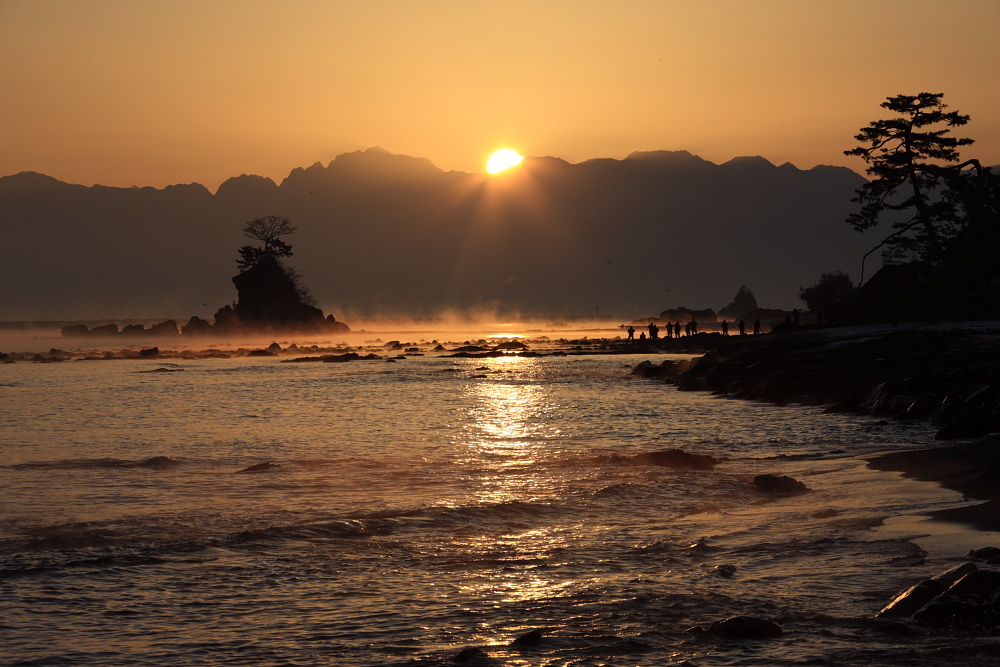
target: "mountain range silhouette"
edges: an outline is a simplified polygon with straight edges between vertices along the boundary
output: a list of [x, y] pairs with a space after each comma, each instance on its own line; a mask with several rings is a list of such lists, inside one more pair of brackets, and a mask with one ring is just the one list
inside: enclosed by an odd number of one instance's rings
[[857, 272], [862, 255], [878, 241], [850, 229], [843, 219], [855, 208], [850, 199], [865, 179], [847, 168], [820, 166], [805, 171], [787, 163], [777, 167], [762, 157], [740, 157], [718, 165], [684, 151], [637, 152], [624, 159], [596, 159], [574, 164], [552, 157], [527, 157], [519, 166], [497, 175], [445, 172], [426, 160], [373, 148], [293, 171], [279, 184], [266, 177], [245, 174], [223, 182], [215, 193], [196, 183], [155, 189], [72, 185], [32, 171], [0, 178], [0, 229], [5, 240], [0, 298], [0, 320], [209, 316], [235, 298], [236, 249], [246, 242], [239, 231], [247, 221], [267, 214], [287, 217], [298, 227], [289, 264], [298, 269], [320, 308], [348, 321], [353, 316], [430, 316], [447, 310], [567, 316], [596, 314], [630, 320], [676, 306], [717, 309], [728, 303], [741, 285], [749, 286], [763, 307], [795, 308], [797, 289], [814, 284], [823, 271]]

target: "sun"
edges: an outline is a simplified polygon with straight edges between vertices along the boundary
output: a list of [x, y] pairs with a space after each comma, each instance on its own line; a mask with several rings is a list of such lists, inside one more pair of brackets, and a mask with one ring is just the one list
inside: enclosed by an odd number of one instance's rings
[[489, 174], [495, 174], [506, 170], [519, 164], [524, 158], [514, 150], [507, 148], [496, 150], [489, 158], [486, 167]]

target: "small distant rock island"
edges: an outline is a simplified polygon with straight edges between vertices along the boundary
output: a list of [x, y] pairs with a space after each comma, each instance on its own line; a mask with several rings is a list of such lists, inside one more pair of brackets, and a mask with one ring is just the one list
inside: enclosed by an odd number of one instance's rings
[[292, 256], [291, 246], [281, 238], [295, 232], [296, 228], [285, 217], [270, 215], [247, 222], [242, 231], [245, 236], [263, 245], [243, 245], [239, 250], [239, 274], [232, 278], [238, 294], [238, 300], [215, 311], [214, 324], [193, 315], [179, 330], [175, 320], [168, 320], [146, 328], [140, 324], [127, 325], [119, 329], [117, 323], [91, 327], [81, 324], [62, 327], [62, 337], [106, 336], [198, 336], [236, 334], [270, 334], [284, 332], [328, 333], [349, 332], [351, 327], [316, 307], [307, 288], [302, 285], [300, 274], [293, 268], [284, 265], [280, 258]]

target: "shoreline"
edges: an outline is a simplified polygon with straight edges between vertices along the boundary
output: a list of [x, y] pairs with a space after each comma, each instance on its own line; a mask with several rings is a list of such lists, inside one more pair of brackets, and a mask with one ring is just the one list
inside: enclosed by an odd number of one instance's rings
[[938, 520], [961, 523], [985, 532], [1000, 531], [1000, 434], [990, 434], [977, 441], [941, 446], [928, 449], [908, 450], [886, 453], [867, 459], [869, 467], [876, 470], [900, 472], [903, 476], [921, 481], [934, 482], [941, 486], [961, 493], [970, 500], [986, 501], [965, 507], [929, 512], [928, 516]]
[[674, 373], [664, 367], [662, 376], [683, 391], [706, 391], [721, 396], [781, 404], [826, 405], [826, 414], [851, 413], [883, 418], [925, 422], [935, 429], [940, 446], [891, 452], [863, 458], [871, 469], [901, 473], [905, 477], [939, 484], [981, 504], [927, 513], [932, 519], [962, 524], [984, 532], [1000, 531], [1000, 322], [813, 329], [784, 334], [738, 338], [711, 350], [684, 372]]

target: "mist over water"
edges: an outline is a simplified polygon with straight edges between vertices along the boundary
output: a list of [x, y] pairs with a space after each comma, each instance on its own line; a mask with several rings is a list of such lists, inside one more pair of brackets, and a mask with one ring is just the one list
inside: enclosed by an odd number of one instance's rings
[[[875, 529], [883, 518], [962, 504], [956, 493], [866, 469], [858, 454], [932, 444], [924, 427], [692, 394], [630, 375], [642, 355], [466, 359], [427, 355], [333, 364], [283, 363], [283, 358], [127, 360], [0, 365], [0, 588], [5, 661], [38, 664], [310, 664], [393, 665], [448, 664], [466, 646], [483, 649], [482, 664], [531, 665], [792, 664], [818, 660], [835, 664], [928, 664], [920, 645], [943, 640], [872, 636], [858, 619], [874, 614], [898, 589], [946, 566], [967, 534], [950, 537], [951, 547], [911, 539], [915, 531]], [[738, 613], [776, 618], [787, 631], [782, 638], [752, 645], [710, 640], [684, 631]], [[802, 479], [812, 492], [788, 498], [763, 496], [750, 484], [754, 475], [768, 472]], [[506, 330], [391, 332], [351, 333], [362, 340], [477, 339]], [[646, 454], [673, 448], [720, 459], [714, 469], [690, 470], [654, 465]], [[513, 639], [536, 628], [544, 634], [538, 644], [513, 648]]]

